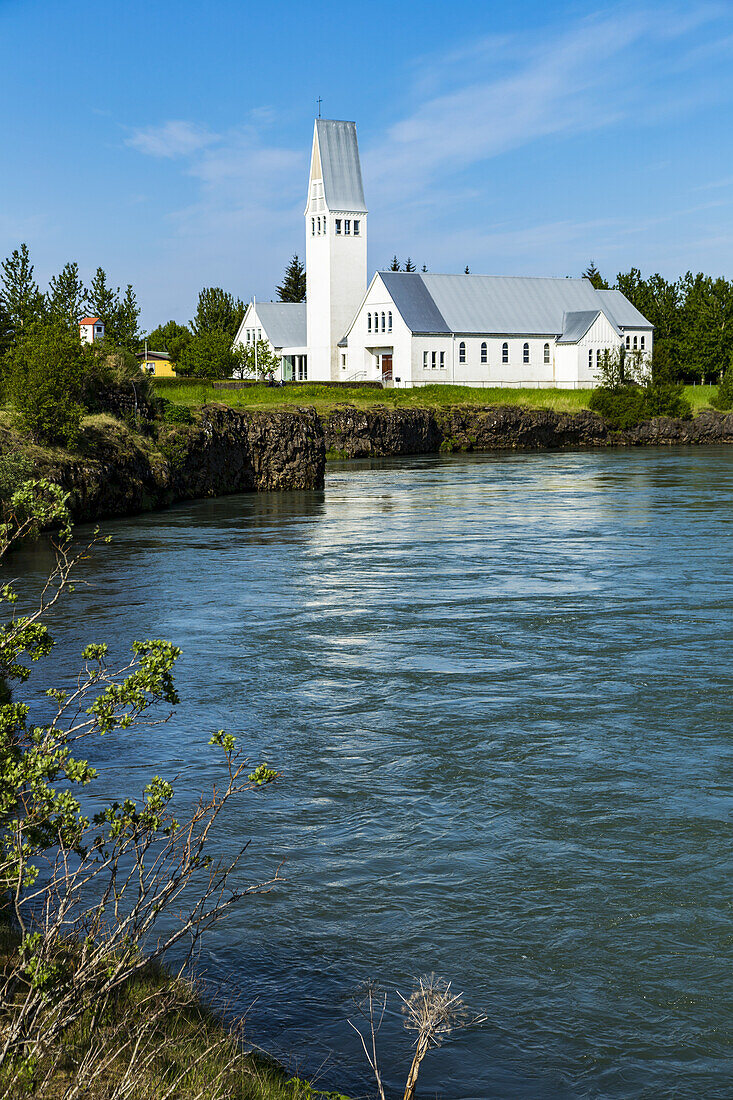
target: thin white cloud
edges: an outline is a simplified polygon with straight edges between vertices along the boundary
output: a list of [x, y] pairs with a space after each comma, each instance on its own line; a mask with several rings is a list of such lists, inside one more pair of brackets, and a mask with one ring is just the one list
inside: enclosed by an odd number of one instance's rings
[[144, 154], [160, 158], [173, 158], [189, 156], [209, 146], [216, 140], [216, 136], [206, 128], [185, 120], [170, 120], [161, 125], [137, 129], [127, 138], [126, 144]]
[[584, 20], [570, 30], [553, 35], [518, 35], [500, 42], [493, 36], [460, 51], [452, 47], [428, 66], [433, 73], [443, 73], [443, 91], [423, 101], [389, 130], [384, 140], [367, 152], [365, 159], [366, 173], [378, 188], [411, 199], [440, 177], [449, 177], [508, 151], [552, 135], [576, 134], [606, 128], [644, 110], [642, 89], [656, 72], [655, 44], [675, 37], [683, 41], [693, 25], [718, 17], [719, 5], [703, 5], [693, 18], [688, 11], [675, 9], [630, 9]]

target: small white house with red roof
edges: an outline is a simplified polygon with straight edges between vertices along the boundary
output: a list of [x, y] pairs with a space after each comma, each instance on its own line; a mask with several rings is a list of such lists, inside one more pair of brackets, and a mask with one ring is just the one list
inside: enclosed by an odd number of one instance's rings
[[83, 317], [79, 323], [79, 328], [80, 338], [82, 342], [92, 344], [97, 341], [102, 340], [104, 336], [104, 324], [100, 318], [96, 317]]

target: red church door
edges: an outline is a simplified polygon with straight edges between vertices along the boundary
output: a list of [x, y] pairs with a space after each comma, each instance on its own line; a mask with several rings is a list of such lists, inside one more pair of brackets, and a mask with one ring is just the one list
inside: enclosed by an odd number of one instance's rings
[[381, 365], [382, 381], [383, 383], [392, 382], [392, 375], [393, 357], [391, 353], [389, 354], [382, 354], [381, 359]]

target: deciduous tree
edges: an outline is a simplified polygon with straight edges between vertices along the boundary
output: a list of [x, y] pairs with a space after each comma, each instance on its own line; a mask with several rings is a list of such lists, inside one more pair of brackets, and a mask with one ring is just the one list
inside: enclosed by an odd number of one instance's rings
[[227, 332], [215, 330], [204, 331], [192, 338], [184, 347], [176, 364], [176, 370], [179, 375], [197, 378], [218, 379], [231, 378], [239, 363], [239, 359], [232, 346], [232, 340]]
[[191, 323], [191, 328], [195, 336], [213, 333], [225, 333], [233, 341], [244, 314], [244, 303], [219, 287], [203, 288], [199, 294], [196, 313]]
[[8, 387], [11, 399], [20, 416], [22, 424], [36, 441], [54, 444], [73, 444], [78, 436], [82, 414], [81, 393], [84, 369], [90, 351], [81, 344], [78, 336], [64, 322], [47, 320], [31, 322], [25, 327], [11, 354], [8, 375]]

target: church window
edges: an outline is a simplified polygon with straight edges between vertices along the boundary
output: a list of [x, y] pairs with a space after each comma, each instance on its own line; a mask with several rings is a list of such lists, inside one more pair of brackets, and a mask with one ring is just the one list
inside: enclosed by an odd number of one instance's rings
[[433, 370], [437, 369], [437, 354], [434, 350], [431, 354], [431, 366]]
[[428, 351], [424, 351], [423, 354], [423, 368], [425, 371], [428, 367]]
[[462, 340], [459, 344], [459, 363], [465, 364], [466, 360], [466, 344]]
[[550, 347], [549, 343], [544, 343], [544, 364], [546, 365], [550, 363]]
[[353, 225], [353, 235], [359, 235], [360, 231], [360, 220], [354, 220]]
[[381, 314], [381, 331], [385, 333], [385, 314], [383, 311]]
[[480, 352], [481, 357], [480, 360], [482, 364], [486, 364], [488, 361], [488, 351], [486, 342], [482, 342]]
[[315, 217], [312, 217], [312, 235], [315, 235]]
[[335, 231], [337, 235], [340, 235], [342, 231], [342, 219], [335, 219]]
[[349, 236], [351, 232], [351, 223], [350, 219], [344, 219], [344, 233]]
[[634, 335], [633, 340], [633, 346], [634, 350], [637, 350], [637, 337], [638, 336]]
[[626, 349], [630, 349], [631, 344], [630, 343], [630, 337], [627, 333], [626, 338]]
[[599, 347], [596, 350], [596, 369], [600, 369], [601, 356], [601, 352]]
[[370, 311], [367, 315], [367, 331], [370, 333], [372, 330], [372, 315]]
[[640, 349], [643, 350], [645, 349], [645, 336], [641, 334], [640, 341]]
[[525, 342], [523, 346], [523, 364], [529, 364], [530, 360], [530, 348], [529, 343]]
[[592, 370], [593, 364], [593, 350], [589, 348], [588, 356], [589, 362], [588, 364], [590, 369]]
[[445, 352], [441, 350], [440, 355], [440, 369], [443, 370], [445, 369]]
[[507, 342], [502, 343], [502, 364], [509, 364], [509, 346]]
[[391, 310], [388, 314], [388, 331], [392, 333], [392, 313]]

